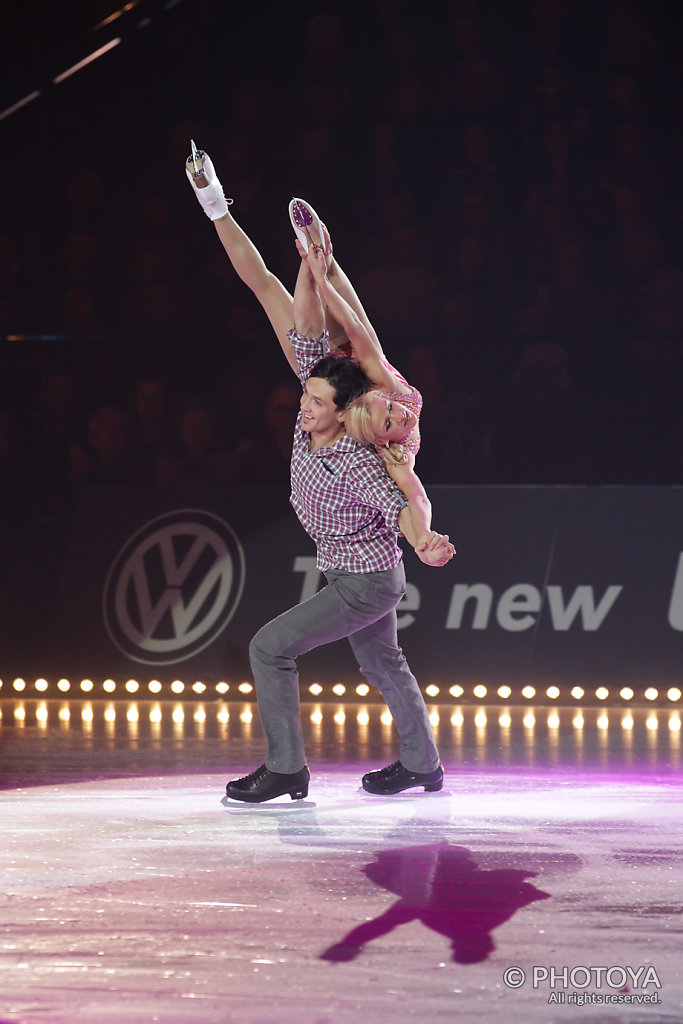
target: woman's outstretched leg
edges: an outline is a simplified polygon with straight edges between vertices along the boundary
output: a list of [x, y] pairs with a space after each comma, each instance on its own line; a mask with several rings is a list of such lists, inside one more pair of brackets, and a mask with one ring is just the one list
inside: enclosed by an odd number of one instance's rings
[[275, 275], [270, 272], [256, 247], [232, 216], [228, 208], [233, 200], [226, 200], [222, 186], [211, 161], [206, 153], [199, 151], [198, 156], [199, 173], [195, 175], [193, 159], [189, 156], [186, 162], [186, 173], [200, 204], [213, 223], [219, 238], [237, 274], [257, 298], [267, 315], [290, 366], [296, 373], [296, 362], [287, 334], [294, 324], [294, 309], [293, 298]]
[[319, 295], [316, 283], [310, 270], [306, 256], [300, 248], [301, 261], [294, 292], [293, 303], [294, 324], [298, 332], [306, 337], [319, 338], [325, 328], [325, 311]]
[[[301, 257], [305, 260], [308, 254], [309, 246], [319, 244], [324, 251], [328, 282], [356, 315], [367, 332], [369, 342], [379, 357], [384, 356], [376, 333], [351, 282], [334, 257], [331, 239], [328, 228], [307, 201], [295, 197], [290, 203], [290, 219], [297, 238], [297, 248]], [[325, 304], [326, 325], [330, 336], [330, 347], [351, 354], [351, 343], [342, 323], [335, 315], [329, 304]]]

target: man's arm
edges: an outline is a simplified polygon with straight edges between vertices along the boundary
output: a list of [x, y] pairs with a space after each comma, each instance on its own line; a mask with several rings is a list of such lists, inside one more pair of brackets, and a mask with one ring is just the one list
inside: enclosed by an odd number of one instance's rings
[[312, 369], [317, 362], [322, 358], [329, 355], [328, 333], [325, 329], [319, 339], [303, 336], [295, 327], [288, 332], [287, 339], [295, 356], [297, 376], [304, 388]]
[[407, 497], [403, 492], [399, 497], [395, 489], [388, 486], [386, 470], [377, 453], [368, 451], [363, 463], [355, 466], [355, 487], [359, 500], [379, 511], [390, 528], [401, 532], [414, 549], [420, 560], [429, 565], [444, 566], [456, 552], [447, 535], [442, 535], [428, 528], [431, 517], [431, 505], [418, 478], [413, 474], [412, 504], [405, 504]]

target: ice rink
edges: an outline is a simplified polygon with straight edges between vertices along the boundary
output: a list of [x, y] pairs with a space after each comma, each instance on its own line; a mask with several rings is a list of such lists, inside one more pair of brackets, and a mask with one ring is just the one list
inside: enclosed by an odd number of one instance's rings
[[363, 772], [395, 760], [396, 741], [381, 705], [302, 705], [312, 779], [307, 799], [252, 805], [221, 802], [227, 779], [248, 772], [263, 760], [264, 746], [254, 704], [12, 700], [1, 702], [2, 938], [0, 1024], [342, 1024], [424, 1022], [677, 1022], [683, 1021], [683, 794], [680, 775], [680, 723], [676, 712], [649, 709], [434, 707], [432, 717], [446, 772], [445, 789], [432, 795], [416, 790], [390, 797], [370, 796], [359, 787]]

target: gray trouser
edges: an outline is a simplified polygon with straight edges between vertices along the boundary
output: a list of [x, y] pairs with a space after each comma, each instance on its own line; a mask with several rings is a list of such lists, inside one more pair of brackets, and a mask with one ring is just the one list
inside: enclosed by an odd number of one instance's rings
[[260, 629], [250, 643], [250, 660], [257, 693], [259, 711], [268, 746], [265, 764], [271, 771], [294, 774], [306, 764], [299, 710], [299, 682], [295, 657], [320, 646], [347, 636], [363, 674], [382, 694], [391, 713], [400, 738], [400, 760], [409, 771], [432, 772], [440, 762], [425, 704], [416, 681], [398, 644], [396, 607], [405, 591], [405, 571], [402, 563], [392, 570], [362, 574], [334, 570], [326, 573], [327, 585], [313, 597], [278, 616]]

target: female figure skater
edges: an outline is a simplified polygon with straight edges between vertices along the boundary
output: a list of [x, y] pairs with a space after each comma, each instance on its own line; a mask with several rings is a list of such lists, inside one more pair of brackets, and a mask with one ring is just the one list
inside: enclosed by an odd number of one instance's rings
[[[198, 200], [207, 216], [213, 223], [219, 238], [237, 274], [257, 298], [266, 313], [291, 368], [296, 373], [296, 361], [287, 336], [294, 323], [294, 300], [276, 276], [269, 271], [258, 250], [231, 215], [229, 208], [233, 203], [233, 199], [226, 199], [222, 185], [217, 176], [211, 160], [207, 153], [197, 149], [192, 142], [192, 153], [186, 160], [186, 174]], [[350, 283], [336, 261], [328, 269], [328, 275], [335, 285], [346, 296], [346, 301], [364, 317], [360, 303]], [[342, 350], [349, 347], [341, 327], [329, 318], [330, 348]], [[316, 223], [310, 226], [315, 238], [323, 239], [323, 225], [316, 219]], [[309, 272], [305, 263], [300, 269], [301, 277], [307, 277]]]
[[[329, 358], [321, 297], [307, 279], [309, 264], [302, 262], [294, 300], [267, 270], [255, 249], [230, 217], [224, 196], [213, 193], [205, 208], [211, 217], [237, 271], [260, 299], [285, 351], [286, 327], [302, 387], [301, 411], [294, 429], [291, 468], [291, 503], [301, 523], [317, 547], [317, 566], [328, 582], [320, 591], [264, 625], [250, 641], [249, 655], [267, 747], [265, 762], [245, 777], [228, 781], [226, 797], [256, 804], [288, 794], [294, 800], [307, 796], [310, 776], [300, 718], [297, 656], [333, 641], [347, 637], [362, 673], [384, 696], [400, 738], [400, 760], [362, 776], [362, 787], [369, 793], [389, 796], [414, 787], [437, 793], [442, 787], [444, 774], [424, 699], [398, 643], [396, 608], [406, 590], [402, 552], [396, 539], [403, 532], [422, 562], [436, 567], [446, 565], [455, 552], [447, 536], [417, 530], [399, 489], [390, 486], [382, 462], [374, 452], [345, 435], [344, 418], [350, 399], [361, 395], [369, 383], [361, 367], [349, 357]], [[319, 340], [291, 328], [292, 323], [308, 331], [308, 324], [322, 328]]]
[[369, 392], [367, 398], [347, 409], [347, 431], [354, 440], [379, 445], [391, 477], [407, 498], [413, 524], [427, 534], [431, 526], [431, 505], [421, 482], [414, 471], [414, 463], [420, 441], [418, 420], [422, 399], [386, 361], [376, 334], [351, 283], [333, 255], [329, 234], [311, 206], [295, 198], [290, 204], [290, 217], [297, 236], [297, 247], [302, 258], [293, 297], [266, 266], [258, 250], [230, 213], [231, 199], [227, 199], [209, 156], [192, 145], [192, 153], [186, 160], [186, 174], [201, 206], [214, 225], [219, 238], [237, 274], [259, 300], [274, 330], [284, 354], [293, 371], [297, 372], [294, 350], [289, 337], [293, 325], [299, 333], [313, 332], [313, 323], [319, 323], [318, 337], [326, 326], [331, 348], [344, 352], [352, 348], [357, 360], [368, 376], [382, 390]]
[[[344, 295], [348, 288], [336, 286], [331, 240], [326, 229], [311, 206], [301, 199], [293, 199], [290, 205], [290, 216], [297, 238], [296, 246], [302, 259], [308, 266], [310, 275], [299, 275], [294, 297], [294, 313], [296, 321], [306, 288], [316, 290], [327, 319], [337, 323], [350, 344], [354, 357], [376, 387], [347, 406], [344, 422], [347, 434], [360, 443], [375, 445], [383, 457], [389, 474], [410, 501], [427, 501], [425, 490], [415, 472], [415, 459], [420, 447], [419, 419], [422, 407], [422, 397], [386, 359], [377, 335], [358, 300], [352, 305]], [[315, 227], [321, 225], [321, 245], [315, 239]]]

